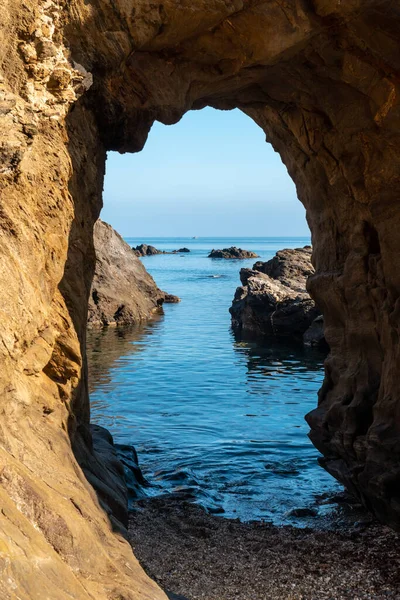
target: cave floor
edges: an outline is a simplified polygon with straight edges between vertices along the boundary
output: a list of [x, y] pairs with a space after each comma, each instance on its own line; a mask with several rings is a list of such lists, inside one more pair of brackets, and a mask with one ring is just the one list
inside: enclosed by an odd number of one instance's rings
[[164, 589], [173, 591], [172, 598], [183, 596], [187, 600], [282, 600], [400, 599], [400, 534], [376, 522], [365, 522], [330, 530], [298, 529], [291, 527], [278, 527], [262, 522], [245, 523], [209, 515], [201, 508], [178, 498], [163, 497], [139, 501], [137, 510], [131, 514], [129, 529], [130, 538], [135, 554], [149, 575]]

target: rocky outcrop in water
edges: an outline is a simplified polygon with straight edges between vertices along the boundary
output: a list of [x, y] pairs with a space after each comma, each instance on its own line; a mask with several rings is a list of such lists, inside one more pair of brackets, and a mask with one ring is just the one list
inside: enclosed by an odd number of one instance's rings
[[164, 297], [163, 295], [164, 303], [175, 304], [180, 302], [181, 300], [178, 296], [170, 294], [164, 292]]
[[135, 255], [139, 257], [150, 256], [162, 254], [166, 254], [166, 252], [158, 250], [158, 249], [151, 245], [143, 244], [141, 244], [132, 249]]
[[222, 249], [216, 249], [218, 250], [213, 249], [208, 256], [210, 258], [236, 259], [242, 259], [257, 258], [258, 256], [257, 254], [251, 251], [244, 250], [240, 248], [234, 247]]
[[269, 262], [258, 262], [254, 264], [253, 269], [242, 269], [240, 275], [242, 286], [237, 289], [230, 311], [232, 318], [232, 326], [235, 332], [243, 338], [282, 337], [290, 338], [298, 341], [302, 339], [320, 313], [314, 302], [310, 297], [306, 289], [306, 283], [308, 276], [314, 272], [311, 262], [311, 248], [306, 248], [293, 250], [289, 249], [280, 251]]
[[162, 254], [173, 254], [184, 253], [188, 253], [191, 251], [186, 247], [176, 250], [171, 251], [173, 252], [162, 251], [151, 245], [141, 244], [132, 249], [136, 256], [141, 257], [157, 255]]
[[40, 600], [45, 596], [59, 600], [70, 598], [105, 600], [113, 598], [156, 600], [166, 597], [139, 567], [127, 542], [114, 532], [79, 464], [85, 459], [96, 461], [91, 434], [85, 351], [88, 300], [95, 266], [93, 226], [100, 213], [107, 151], [136, 152], [143, 148], [154, 120], [173, 125], [189, 110], [209, 106], [220, 109], [240, 108], [261, 127], [293, 177], [312, 232], [315, 273], [309, 277], [308, 290], [324, 314], [325, 333], [330, 349], [317, 408], [308, 415], [312, 441], [325, 457], [324, 467], [356, 493], [381, 519], [400, 529], [400, 469], [399, 372], [400, 252], [398, 191], [400, 166], [400, 14], [394, 0], [304, 0], [283, 1], [203, 0], [150, 2], [55, 1], [3, 2], [0, 24], [0, 292], [1, 296], [0, 395], [2, 399], [0, 465], [0, 534], [4, 557], [1, 595], [3, 599]]
[[110, 225], [98, 219], [94, 229], [94, 240], [96, 256], [96, 267], [89, 299], [88, 316], [88, 325], [93, 326], [116, 325], [126, 325], [150, 319], [155, 312], [160, 312], [167, 295], [160, 290], [139, 259], [132, 252], [130, 247]]

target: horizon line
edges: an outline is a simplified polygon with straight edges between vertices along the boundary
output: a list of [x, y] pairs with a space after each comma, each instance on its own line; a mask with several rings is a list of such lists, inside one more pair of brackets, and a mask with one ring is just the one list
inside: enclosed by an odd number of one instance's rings
[[158, 238], [159, 239], [165, 239], [178, 238], [191, 240], [210, 239], [218, 238], [219, 239], [229, 239], [233, 238], [238, 239], [249, 239], [247, 238], [256, 239], [275, 239], [284, 238], [299, 239], [310, 238], [312, 235], [295, 235], [261, 236], [234, 236], [236, 235], [228, 236], [195, 236], [197, 237], [177, 235], [173, 236], [162, 236], [158, 235], [148, 236], [150, 235], [144, 236], [131, 235], [129, 236], [126, 235], [121, 237], [126, 237], [146, 239]]

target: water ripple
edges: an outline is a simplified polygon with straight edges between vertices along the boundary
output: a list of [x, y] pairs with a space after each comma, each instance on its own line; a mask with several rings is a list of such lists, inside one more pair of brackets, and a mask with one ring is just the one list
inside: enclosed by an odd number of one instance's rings
[[[145, 264], [161, 288], [180, 296], [181, 304], [165, 306], [165, 316], [139, 327], [88, 332], [88, 343], [92, 420], [110, 429], [118, 443], [136, 445], [145, 475], [154, 486], [147, 491], [152, 494], [168, 491], [184, 492], [213, 511], [246, 520], [257, 518], [270, 519], [277, 523], [286, 522], [290, 509], [311, 505], [315, 495], [337, 490], [336, 483], [317, 465], [318, 453], [308, 439], [304, 415], [315, 406], [323, 375], [322, 356], [314, 351], [279, 344], [262, 346], [235, 340], [230, 330], [229, 308], [241, 267], [251, 266], [254, 261], [220, 261], [218, 274], [207, 256], [208, 249], [202, 240], [183, 242], [193, 251], [181, 262], [176, 255], [160, 255], [144, 259]], [[236, 244], [256, 251], [266, 261], [277, 249], [270, 240]], [[171, 248], [153, 240], [158, 247], [167, 250], [179, 245], [170, 241]], [[291, 247], [307, 244], [307, 240], [295, 240]], [[234, 240], [229, 240], [227, 245], [236, 245]], [[216, 240], [209, 246], [219, 246]], [[291, 245], [277, 242], [282, 247]]]

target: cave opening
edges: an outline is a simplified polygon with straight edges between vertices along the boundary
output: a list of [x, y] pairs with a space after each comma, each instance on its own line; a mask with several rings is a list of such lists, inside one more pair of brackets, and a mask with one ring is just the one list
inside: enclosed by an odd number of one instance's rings
[[[338, 484], [317, 465], [318, 453], [308, 440], [304, 414], [315, 407], [318, 390], [323, 380], [324, 350], [306, 347], [286, 331], [262, 340], [231, 329], [230, 309], [242, 268], [252, 268], [255, 261], [268, 261], [280, 250], [308, 247], [311, 242], [303, 205], [297, 200], [295, 187], [282, 162], [257, 124], [241, 111], [219, 111], [210, 108], [190, 112], [171, 128], [156, 122], [141, 154], [108, 155], [101, 218], [121, 233], [131, 249], [144, 243], [160, 253], [139, 258], [160, 289], [179, 296], [181, 303], [164, 304], [164, 316], [157, 314], [147, 321], [129, 313], [126, 304], [107, 306], [98, 299], [106, 294], [104, 272], [96, 279], [92, 295], [98, 301], [88, 304], [91, 322], [101, 309], [110, 313], [105, 330], [90, 328], [88, 338], [92, 421], [110, 430], [117, 443], [136, 446], [143, 470], [152, 485], [149, 495], [172, 491], [187, 494], [211, 511], [245, 520], [269, 518], [278, 523], [285, 522], [306, 525], [319, 511], [315, 498], [338, 491]], [[256, 258], [237, 260], [208, 258], [212, 249], [233, 246], [254, 252]]]
[[[314, 445], [324, 454], [324, 467], [346, 486], [383, 522], [399, 530], [399, 336], [400, 287], [398, 217], [400, 104], [399, 77], [399, 10], [391, 0], [338, 2], [334, 0], [177, 2], [73, 2], [7, 3], [3, 12], [1, 95], [1, 210], [2, 370], [1, 525], [5, 580], [4, 596], [71, 598], [166, 598], [139, 567], [128, 544], [111, 527], [116, 489], [127, 521], [120, 466], [91, 433], [86, 371], [87, 304], [94, 268], [93, 225], [100, 213], [106, 151], [138, 152], [154, 120], [174, 125], [185, 112], [209, 106], [225, 109], [240, 107], [260, 125], [283, 159], [306, 208], [313, 235], [315, 274], [310, 280], [310, 293], [323, 311], [331, 352], [325, 363], [325, 379], [316, 408], [307, 416]], [[299, 595], [341, 597], [344, 584], [353, 598], [370, 583], [371, 568], [382, 554], [381, 537], [371, 554], [372, 535], [350, 554], [360, 557], [352, 584], [348, 577], [348, 538], [334, 538], [329, 555], [321, 538], [310, 553], [303, 545], [296, 564], [323, 551], [323, 563], [308, 563], [316, 585], [311, 594], [303, 570], [299, 574]], [[261, 598], [293, 595], [291, 564], [284, 557], [289, 546], [284, 539], [281, 567]], [[337, 543], [343, 550], [342, 577], [320, 576], [321, 567], [337, 566]], [[379, 596], [388, 564], [380, 564], [373, 588]], [[151, 375], [161, 369], [166, 356], [157, 355]], [[104, 506], [92, 489], [103, 491]], [[257, 417], [245, 417], [256, 429]], [[100, 295], [93, 294], [92, 300], [100, 306]], [[166, 307], [178, 313], [182, 305]], [[242, 596], [254, 596], [247, 588]]]

